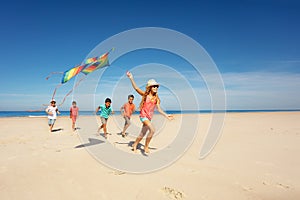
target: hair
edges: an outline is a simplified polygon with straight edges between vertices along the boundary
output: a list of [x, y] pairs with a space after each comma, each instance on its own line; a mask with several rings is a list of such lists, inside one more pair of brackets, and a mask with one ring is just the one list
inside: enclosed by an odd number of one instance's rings
[[[148, 86], [150, 87], [146, 87], [146, 92], [145, 90], [143, 97], [142, 95], [142, 99], [140, 104], [140, 108], [141, 110], [145, 102], [148, 95], [149, 94], [150, 94], [152, 86]], [[154, 95], [157, 99], [157, 93], [156, 93]]]
[[110, 98], [106, 98], [105, 101], [105, 103], [109, 102], [110, 104], [112, 102]]
[[76, 101], [73, 101], [72, 104], [76, 104]]
[[128, 100], [130, 98], [134, 98], [134, 95], [130, 94], [129, 96], [128, 94]]

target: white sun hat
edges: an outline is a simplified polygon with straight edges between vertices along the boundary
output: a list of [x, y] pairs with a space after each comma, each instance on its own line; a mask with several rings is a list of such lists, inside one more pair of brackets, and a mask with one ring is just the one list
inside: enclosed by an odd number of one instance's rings
[[56, 100], [55, 99], [51, 99], [50, 102], [51, 103], [52, 102], [56, 102]]
[[159, 85], [154, 79], [150, 79], [149, 81], [148, 79], [147, 86], [148, 87], [156, 85]]

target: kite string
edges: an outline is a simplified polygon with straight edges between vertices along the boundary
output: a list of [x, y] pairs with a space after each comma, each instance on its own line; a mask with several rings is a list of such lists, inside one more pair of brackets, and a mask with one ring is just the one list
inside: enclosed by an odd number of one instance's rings
[[[71, 94], [72, 94], [73, 90], [75, 90], [79, 85], [86, 77], [85, 75], [84, 77], [83, 77], [78, 81], [77, 82], [73, 88], [65, 95], [62, 101], [58, 106], [64, 105], [63, 104], [68, 96]], [[57, 89], [63, 85], [64, 84], [60, 84], [58, 85], [57, 85], [53, 93], [52, 98], [53, 99], [54, 99]], [[124, 67], [118, 66], [120, 68], [127, 71]]]
[[60, 85], [57, 85], [53, 93], [52, 98], [53, 100], [55, 97], [55, 95], [58, 88], [62, 86], [62, 84], [58, 84]]
[[[46, 78], [47, 81], [53, 74], [63, 74], [63, 72], [51, 72]], [[58, 84], [60, 85], [57, 85], [53, 93], [52, 98], [53, 99], [54, 99], [57, 89], [63, 84]], [[29, 110], [29, 112], [41, 111], [44, 109], [42, 108], [39, 110]], [[42, 104], [43, 107], [48, 106], [48, 104]]]
[[[85, 78], [85, 76], [79, 80], [71, 90], [67, 93], [63, 99], [63, 101], [58, 105], [60, 106], [64, 103], [67, 97], [72, 93], [74, 89], [78, 87], [82, 80], [83, 81]], [[46, 78], [47, 81], [53, 74], [64, 74], [64, 72], [51, 72]], [[52, 98], [53, 99], [54, 99], [57, 89], [63, 84], [58, 84], [60, 85], [57, 85], [53, 93]], [[108, 54], [113, 51], [115, 50], [115, 48], [111, 48], [108, 53]], [[92, 64], [96, 63], [96, 61], [92, 63], [90, 63], [86, 66], [94, 65]], [[105, 67], [103, 66], [99, 68]], [[86, 68], [86, 67], [87, 66], [83, 67]]]
[[86, 77], [87, 76], [85, 76], [81, 78], [75, 85], [65, 96], [62, 101], [58, 106], [64, 105], [63, 104], [68, 96], [72, 93], [74, 89], [76, 89], [79, 85]]

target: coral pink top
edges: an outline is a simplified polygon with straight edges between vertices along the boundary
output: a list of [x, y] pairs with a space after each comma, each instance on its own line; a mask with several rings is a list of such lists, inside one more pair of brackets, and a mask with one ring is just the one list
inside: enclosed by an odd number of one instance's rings
[[149, 119], [150, 120], [152, 119], [154, 111], [156, 107], [157, 102], [156, 97], [154, 101], [153, 102], [149, 96], [147, 96], [143, 106], [140, 112], [140, 116], [141, 118], [145, 118], [145, 117]]
[[72, 106], [70, 109], [70, 112], [71, 116], [77, 116], [78, 114], [78, 112], [79, 108], [77, 106], [75, 107]]
[[133, 103], [131, 104], [127, 102], [127, 104], [126, 102], [123, 106], [125, 116], [129, 117], [130, 118], [135, 109], [135, 105]]

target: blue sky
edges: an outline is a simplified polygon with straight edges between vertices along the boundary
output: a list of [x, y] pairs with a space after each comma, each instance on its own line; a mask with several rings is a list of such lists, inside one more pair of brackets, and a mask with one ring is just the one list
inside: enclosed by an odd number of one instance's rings
[[[0, 82], [2, 86], [0, 92], [0, 110], [20, 110], [39, 109], [42, 104], [48, 103], [56, 84], [60, 82], [60, 76], [53, 77], [46, 82], [45, 78], [51, 71], [64, 71], [82, 62], [86, 57], [99, 43], [116, 34], [131, 29], [143, 27], [161, 27], [171, 29], [185, 34], [201, 44], [215, 62], [222, 76], [225, 85], [228, 109], [300, 109], [300, 101], [300, 5], [299, 1], [285, 0], [272, 0], [211, 1], [78, 1], [57, 1], [10, 1], [2, 2], [0, 8], [0, 65], [2, 70]], [[127, 67], [131, 65], [142, 65], [150, 62], [163, 63], [173, 66], [184, 74], [189, 74], [188, 70], [175, 66], [179, 59], [160, 52], [146, 51], [122, 57], [115, 64], [122, 67], [109, 68], [103, 73], [106, 81], [120, 80]], [[208, 92], [199, 88], [197, 96], [201, 103], [200, 108], [205, 109], [210, 108]], [[112, 96], [109, 87], [101, 87], [96, 90], [96, 104], [100, 103], [107, 96]], [[57, 99], [61, 99], [64, 95], [73, 85], [74, 79], [58, 90]], [[164, 101], [163, 108], [172, 109], [176, 108], [176, 102]], [[78, 104], [85, 109], [91, 109], [92, 106], [81, 100]], [[117, 110], [122, 101], [126, 101], [126, 97], [122, 100], [118, 97], [114, 105]], [[192, 87], [198, 88], [202, 83], [197, 81], [191, 81]], [[62, 109], [67, 109], [70, 105], [70, 97]], [[153, 73], [154, 78], [164, 78]], [[148, 79], [141, 76], [141, 82]], [[162, 96], [164, 91], [162, 87]]]

